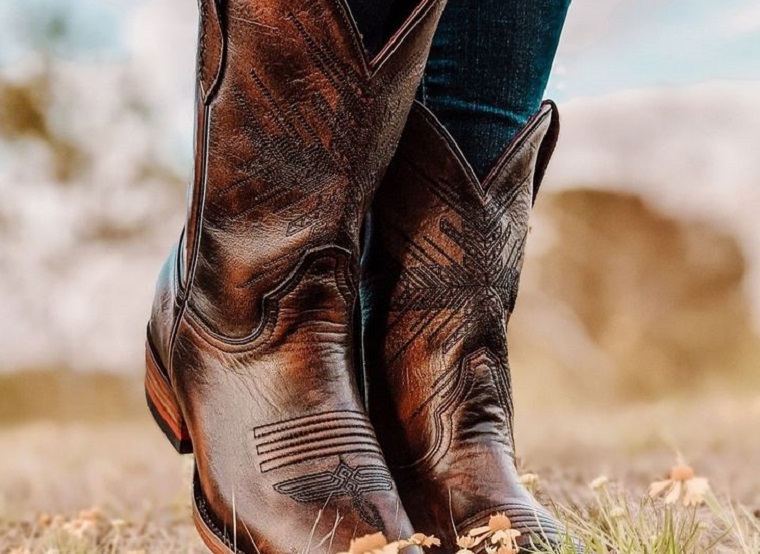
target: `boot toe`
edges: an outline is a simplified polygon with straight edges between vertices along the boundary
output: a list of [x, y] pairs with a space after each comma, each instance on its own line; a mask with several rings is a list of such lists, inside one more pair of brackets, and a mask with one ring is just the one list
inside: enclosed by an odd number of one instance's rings
[[[512, 498], [463, 522], [458, 527], [463, 533], [479, 527], [487, 526], [492, 515], [502, 513], [508, 517], [512, 528], [520, 532], [520, 536], [516, 540], [518, 546], [528, 552], [566, 554], [574, 553], [582, 554], [584, 550], [580, 541], [570, 533], [566, 526], [562, 523], [544, 507], [533, 499]], [[485, 543], [480, 543], [478, 553], [485, 552]]]
[[[332, 554], [349, 551], [352, 540], [380, 532], [390, 541], [409, 538], [414, 531], [398, 500], [395, 490], [381, 491], [351, 498], [337, 496], [320, 502], [299, 503], [295, 506], [289, 506], [278, 497], [261, 496], [258, 503], [243, 495], [239, 498], [209, 500], [203, 490], [197, 471], [193, 485], [193, 515], [196, 526], [203, 540], [214, 554], [246, 554], [307, 552], [311, 554]], [[415, 546], [404, 549], [404, 554], [423, 554], [420, 548]], [[272, 513], [280, 513], [280, 518], [271, 518]]]

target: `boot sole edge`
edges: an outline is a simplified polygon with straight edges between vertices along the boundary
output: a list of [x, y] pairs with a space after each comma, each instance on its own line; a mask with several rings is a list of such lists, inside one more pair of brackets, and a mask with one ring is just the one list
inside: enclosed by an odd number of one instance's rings
[[169, 381], [168, 373], [163, 367], [151, 344], [150, 337], [146, 342], [146, 357], [145, 394], [148, 407], [156, 423], [171, 444], [179, 454], [191, 454], [193, 450], [191, 439], [174, 392]]

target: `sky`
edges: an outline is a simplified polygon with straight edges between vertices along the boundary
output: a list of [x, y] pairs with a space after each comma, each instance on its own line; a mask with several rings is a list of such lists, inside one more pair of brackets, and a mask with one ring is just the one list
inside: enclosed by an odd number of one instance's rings
[[548, 92], [561, 101], [622, 91], [668, 85], [684, 85], [716, 80], [760, 80], [760, 2], [756, 0], [618, 0], [576, 0], [571, 6]]
[[[547, 94], [559, 101], [656, 86], [693, 84], [713, 80], [760, 80], [760, 1], [755, 0], [576, 0], [571, 7]], [[135, 17], [151, 8], [151, 4], [173, 6], [173, 10], [162, 10], [167, 18], [178, 16], [187, 29], [180, 31], [183, 43], [195, 35], [186, 31], [194, 26], [195, 2], [158, 0], [4, 0], [0, 5], [0, 66], [17, 62], [30, 49], [38, 48], [45, 42], [45, 31], [53, 30], [65, 35], [65, 40], [59, 41], [55, 52], [60, 58], [88, 61], [119, 61], [133, 55], [136, 46], [133, 40]], [[191, 71], [192, 53], [177, 59], [177, 67]], [[178, 30], [176, 22], [165, 21], [168, 26]], [[177, 40], [168, 33], [166, 40]], [[164, 53], [157, 44], [157, 55]], [[160, 35], [147, 40], [161, 40]]]

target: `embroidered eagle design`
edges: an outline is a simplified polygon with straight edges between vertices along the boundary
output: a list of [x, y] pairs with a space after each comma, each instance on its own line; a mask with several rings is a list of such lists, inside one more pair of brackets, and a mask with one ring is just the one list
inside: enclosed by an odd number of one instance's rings
[[354, 506], [364, 521], [380, 529], [383, 527], [379, 514], [374, 506], [363, 498], [365, 494], [378, 491], [387, 491], [393, 489], [393, 481], [390, 473], [385, 467], [374, 465], [363, 465], [352, 467], [341, 460], [335, 469], [301, 476], [283, 481], [274, 485], [274, 489], [279, 493], [286, 495], [300, 503], [325, 502], [330, 499], [348, 497], [352, 499]]

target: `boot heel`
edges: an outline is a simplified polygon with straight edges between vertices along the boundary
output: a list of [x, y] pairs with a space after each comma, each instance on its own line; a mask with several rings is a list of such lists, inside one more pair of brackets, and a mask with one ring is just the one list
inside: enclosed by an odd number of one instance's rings
[[146, 344], [146, 363], [145, 386], [146, 398], [150, 411], [159, 427], [176, 450], [181, 454], [188, 454], [193, 452], [192, 442], [174, 393], [168, 379], [168, 374], [163, 368], [149, 341]]

